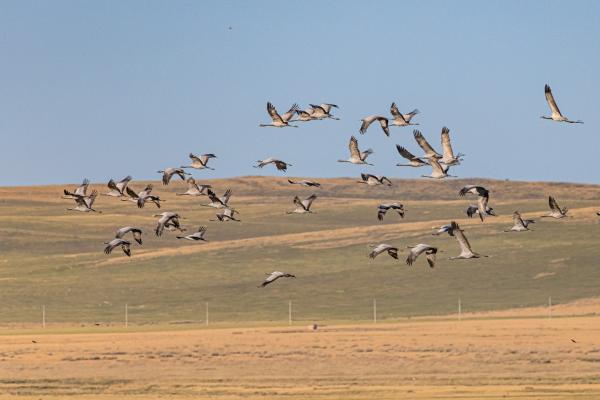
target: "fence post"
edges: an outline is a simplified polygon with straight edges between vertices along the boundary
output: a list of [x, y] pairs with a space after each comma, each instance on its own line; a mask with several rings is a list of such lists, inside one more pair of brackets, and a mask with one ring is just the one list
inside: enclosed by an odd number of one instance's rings
[[205, 323], [207, 327], [209, 324], [209, 304], [207, 301], [205, 304]]
[[461, 299], [459, 296], [458, 301], [458, 320], [461, 321], [462, 317], [462, 308]]
[[45, 328], [46, 326], [46, 318], [45, 305], [43, 305], [42, 308], [42, 327]]
[[292, 324], [292, 302], [293, 301], [289, 300], [288, 309], [288, 325], [291, 326]]
[[125, 307], [125, 328], [128, 328], [128, 305], [126, 302]]
[[373, 319], [374, 323], [377, 323], [377, 303], [375, 297], [373, 300]]

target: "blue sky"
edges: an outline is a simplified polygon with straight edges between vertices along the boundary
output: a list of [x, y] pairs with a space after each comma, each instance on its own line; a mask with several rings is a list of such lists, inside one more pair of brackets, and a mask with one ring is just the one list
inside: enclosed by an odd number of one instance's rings
[[[395, 177], [414, 177], [428, 171], [395, 167], [400, 160], [394, 145], [398, 143], [417, 153], [411, 128], [393, 128], [389, 139], [375, 125], [363, 136], [357, 134], [361, 118], [371, 114], [388, 114], [392, 100], [404, 111], [420, 108], [419, 127], [434, 146], [439, 148], [439, 134], [443, 125], [450, 128], [455, 150], [467, 154], [464, 163], [451, 171], [458, 176], [599, 183], [600, 173], [595, 161], [600, 144], [595, 94], [599, 92], [600, 50], [600, 2], [470, 1], [387, 2], [175, 1], [0, 1], [0, 185], [46, 184], [80, 181], [84, 176], [98, 182], [130, 174], [136, 179], [158, 178], [157, 169], [188, 164], [187, 153], [215, 152], [214, 171], [193, 172], [198, 179], [256, 174], [277, 175], [272, 169], [257, 170], [251, 167], [257, 159], [274, 156], [294, 164], [288, 171], [289, 176], [355, 176], [364, 171]], [[309, 103], [331, 102], [339, 105], [339, 121], [315, 121], [296, 129], [259, 128], [257, 124], [268, 122], [265, 105], [269, 100], [282, 111], [297, 101], [303, 108]], [[373, 147], [372, 168], [336, 163], [336, 159], [347, 157], [349, 136], [357, 135], [361, 148]], [[564, 115], [585, 121], [584, 125], [558, 124], [538, 118], [549, 113], [542, 90], [548, 82]]]

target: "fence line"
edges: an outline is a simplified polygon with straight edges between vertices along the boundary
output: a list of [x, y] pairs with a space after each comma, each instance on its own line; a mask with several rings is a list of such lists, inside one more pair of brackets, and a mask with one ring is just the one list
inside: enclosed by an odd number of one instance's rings
[[[401, 314], [393, 315], [378, 307], [377, 299], [373, 297], [371, 307], [371, 319], [365, 311], [369, 308], [355, 304], [339, 304], [343, 307], [338, 309], [334, 303], [328, 304], [335, 310], [339, 310], [340, 318], [336, 317], [334, 313], [325, 311], [323, 316], [315, 315], [324, 310], [321, 306], [316, 310], [310, 307], [295, 306], [291, 298], [288, 302], [287, 325], [292, 326], [295, 322], [308, 321], [369, 321], [376, 324], [382, 320], [391, 320], [415, 317], [452, 317], [454, 313], [449, 309], [447, 303], [442, 303], [444, 311], [420, 314]], [[509, 310], [515, 310], [514, 316], [539, 317], [545, 317], [550, 320], [555, 316], [554, 312], [552, 296], [548, 296], [547, 303], [540, 306], [531, 305], [523, 306], [517, 305], [496, 309], [486, 309], [485, 306], [494, 306], [494, 302], [480, 302], [478, 307], [470, 307], [474, 313], [499, 312], [504, 313], [501, 317], [513, 317]], [[132, 307], [134, 321], [138, 325], [157, 323], [202, 323], [201, 319], [182, 320], [176, 321], [162, 318], [152, 319], [153, 311], [139, 311], [147, 307], [147, 303], [138, 307]], [[226, 316], [218, 322], [225, 324], [229, 322], [273, 322], [277, 320], [266, 317], [266, 319], [256, 318], [238, 319]], [[61, 307], [51, 308], [53, 318], [61, 319], [65, 315], [82, 314], [75, 312], [75, 308], [68, 307], [69, 313], [55, 311], [66, 311]], [[464, 302], [459, 295], [456, 305], [456, 319], [462, 322]], [[41, 304], [41, 328], [47, 328], [48, 316], [46, 305]], [[124, 303], [124, 327], [128, 329], [130, 321], [130, 310], [129, 303]], [[208, 327], [210, 323], [210, 313], [209, 302], [205, 302], [205, 317], [204, 324]], [[84, 318], [72, 321], [63, 318], [60, 323], [81, 323], [85, 321], [95, 322], [94, 318]], [[223, 314], [237, 315], [236, 311], [229, 304]], [[526, 309], [535, 309], [525, 314], [519, 314], [519, 307]], [[422, 307], [430, 311], [434, 303], [428, 302]], [[364, 317], [360, 317], [358, 313], [352, 311], [358, 308]], [[104, 314], [110, 321], [115, 314], [112, 313], [108, 315]], [[161, 310], [161, 316], [170, 314]], [[568, 312], [564, 315], [580, 315]], [[582, 315], [591, 313], [582, 311]], [[483, 304], [484, 308], [478, 310]], [[245, 317], [250, 313], [245, 312]], [[540, 311], [535, 311], [536, 307]], [[93, 308], [90, 312], [94, 312]]]

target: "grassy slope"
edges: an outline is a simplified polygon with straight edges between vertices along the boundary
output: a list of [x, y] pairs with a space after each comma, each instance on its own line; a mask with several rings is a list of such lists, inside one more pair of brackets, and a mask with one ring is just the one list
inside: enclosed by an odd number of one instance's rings
[[[48, 321], [85, 323], [120, 321], [125, 302], [129, 304], [130, 320], [135, 323], [204, 320], [204, 302], [210, 302], [212, 321], [286, 320], [288, 299], [293, 299], [295, 319], [315, 320], [370, 319], [372, 299], [377, 298], [380, 318], [454, 312], [459, 295], [468, 311], [540, 305], [551, 295], [555, 303], [598, 295], [597, 284], [599, 280], [597, 236], [600, 231], [594, 207], [600, 208], [600, 187], [589, 185], [514, 182], [477, 179], [438, 182], [397, 180], [393, 188], [366, 188], [350, 179], [325, 179], [312, 215], [285, 215], [285, 210], [292, 210], [291, 197], [309, 195], [313, 190], [288, 185], [285, 178], [250, 177], [210, 181], [220, 194], [229, 186], [235, 191], [231, 203], [241, 211], [242, 224], [209, 222], [215, 212], [199, 205], [206, 198], [183, 198], [173, 195], [184, 187], [178, 182], [165, 188], [156, 183], [156, 191], [167, 200], [164, 209], [181, 212], [189, 229], [206, 223], [210, 244], [195, 244], [176, 240], [171, 232], [158, 239], [152, 233], [154, 208], [137, 209], [134, 205], [103, 196], [96, 202], [101, 215], [65, 212], [70, 203], [59, 198], [62, 187], [0, 188], [0, 324], [39, 321], [41, 304], [46, 304]], [[431, 226], [454, 219], [463, 220], [463, 208], [476, 199], [460, 199], [456, 192], [464, 183], [482, 183], [492, 191], [491, 205], [502, 215], [483, 224], [473, 220], [463, 222], [474, 250], [493, 257], [479, 260], [451, 261], [444, 259], [459, 252], [454, 238], [430, 236]], [[426, 268], [422, 259], [413, 268], [385, 256], [369, 261], [367, 245], [385, 242], [401, 247], [422, 242], [438, 245], [442, 251], [438, 268]], [[510, 215], [516, 208], [526, 215], [538, 216], [545, 212], [548, 193], [573, 210], [574, 219], [535, 223], [536, 232], [501, 233], [510, 223]], [[103, 241], [110, 239], [117, 227], [136, 224], [146, 229], [144, 247], [134, 246], [131, 260], [118, 253], [108, 256], [102, 254]], [[408, 210], [404, 221], [390, 214], [382, 224], [376, 218], [376, 205], [383, 200], [402, 201]], [[255, 288], [266, 273], [276, 269], [296, 273], [299, 279], [282, 281], [264, 289]], [[133, 182], [132, 187], [139, 188], [143, 183]]]

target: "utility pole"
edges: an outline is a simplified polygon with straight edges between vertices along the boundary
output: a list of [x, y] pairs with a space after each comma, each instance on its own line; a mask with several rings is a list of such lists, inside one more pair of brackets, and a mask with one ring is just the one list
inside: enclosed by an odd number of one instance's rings
[[374, 323], [377, 323], [377, 303], [376, 299], [373, 299], [373, 319]]

